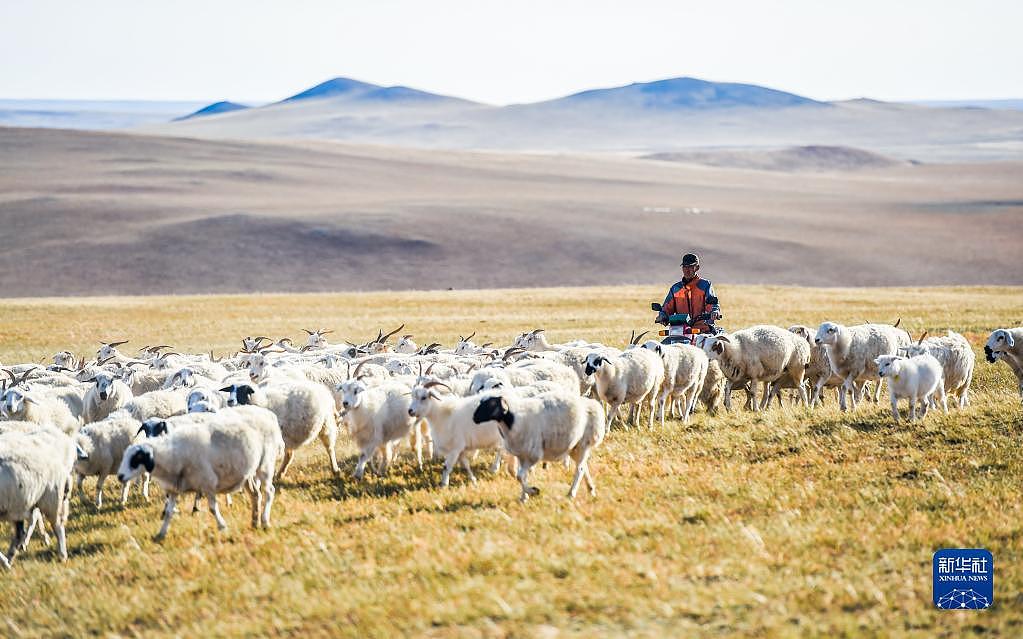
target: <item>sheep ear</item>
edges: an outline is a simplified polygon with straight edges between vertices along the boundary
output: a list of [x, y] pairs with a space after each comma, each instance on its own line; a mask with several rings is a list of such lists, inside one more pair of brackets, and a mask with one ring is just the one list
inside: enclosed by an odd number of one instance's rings
[[76, 449], [77, 459], [80, 461], [84, 461], [88, 459], [88, 455], [80, 446], [76, 444]]
[[730, 339], [725, 335], [717, 335], [719, 336], [715, 336], [717, 340], [722, 342], [731, 343]]
[[1014, 339], [1011, 333], [1007, 331], [1004, 331], [1003, 335], [1007, 346], [1011, 348], [1014, 347]]
[[233, 387], [229, 386], [227, 387], [226, 387], [219, 389], [219, 392], [231, 392]]

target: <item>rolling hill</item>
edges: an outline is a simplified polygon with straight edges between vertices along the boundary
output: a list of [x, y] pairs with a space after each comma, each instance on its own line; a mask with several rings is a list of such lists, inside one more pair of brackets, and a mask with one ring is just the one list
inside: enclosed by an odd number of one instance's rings
[[[422, 150], [307, 140], [254, 142], [56, 130], [0, 128], [0, 285], [7, 296], [19, 296], [516, 287], [673, 282], [680, 252], [694, 250], [704, 255], [707, 276], [724, 283], [835, 285], [1013, 284], [1023, 280], [1023, 237], [1016, 231], [1023, 211], [1023, 163], [912, 166], [904, 164], [848, 172], [796, 173], [660, 162], [628, 157]], [[224, 113], [195, 121], [233, 117]]]

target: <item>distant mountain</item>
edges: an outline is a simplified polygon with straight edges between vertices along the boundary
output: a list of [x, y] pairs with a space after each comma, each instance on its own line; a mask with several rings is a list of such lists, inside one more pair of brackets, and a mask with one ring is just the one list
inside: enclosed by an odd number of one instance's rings
[[997, 99], [993, 100], [936, 100], [914, 101], [915, 104], [934, 107], [957, 108], [973, 108], [998, 109], [1023, 110], [1023, 99]]
[[[644, 154], [714, 149], [771, 150], [792, 147], [848, 147], [885, 155], [897, 160], [941, 161], [1017, 159], [1023, 151], [1023, 112], [1000, 109], [941, 108], [864, 99], [825, 103], [785, 91], [749, 84], [706, 81], [689, 76], [586, 91], [538, 103], [492, 106], [401, 86], [385, 87], [347, 78], [334, 78], [301, 92], [281, 102], [206, 118], [197, 118], [145, 128], [152, 133], [217, 138], [306, 138], [418, 148], [509, 150], [547, 152], [603, 152]], [[845, 153], [823, 157], [803, 150], [796, 159], [784, 155], [758, 159], [753, 164], [856, 164], [862, 161]]]
[[187, 115], [174, 119], [177, 121], [217, 114], [231, 112], [251, 108], [243, 104], [227, 101], [220, 101], [204, 107]]
[[634, 83], [626, 86], [585, 91], [547, 102], [546, 104], [605, 102], [609, 104], [626, 104], [645, 108], [668, 109], [712, 109], [742, 107], [774, 108], [826, 104], [798, 95], [750, 84], [713, 82], [690, 77], [681, 77], [645, 83]]
[[106, 130], [126, 128], [136, 126], [161, 124], [183, 114], [188, 113], [203, 106], [203, 102], [184, 101], [48, 100], [16, 99], [0, 99], [0, 126], [73, 129], [84, 130]]
[[710, 166], [788, 172], [821, 172], [887, 168], [893, 166], [909, 164], [883, 155], [860, 149], [838, 146], [799, 146], [773, 150], [707, 150], [659, 153], [642, 156], [642, 159], [658, 160]]
[[343, 77], [337, 77], [316, 85], [301, 92], [284, 99], [283, 102], [291, 102], [303, 100], [355, 95], [382, 88], [381, 86]]

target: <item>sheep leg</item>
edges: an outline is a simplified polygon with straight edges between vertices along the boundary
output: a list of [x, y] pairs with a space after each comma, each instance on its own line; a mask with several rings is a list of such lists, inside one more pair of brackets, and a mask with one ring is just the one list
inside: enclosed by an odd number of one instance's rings
[[753, 412], [758, 412], [757, 391], [757, 384], [755, 380], [751, 380], [749, 385], [750, 401], [750, 407]]
[[909, 410], [909, 421], [912, 422], [916, 420], [916, 409], [918, 401], [918, 398], [914, 393], [909, 396], [910, 403]]
[[269, 528], [271, 524], [270, 522], [271, 508], [274, 500], [276, 489], [272, 482], [272, 477], [268, 477], [261, 484], [263, 492], [263, 502], [262, 523], [264, 528]]
[[245, 482], [244, 487], [250, 498], [251, 510], [251, 522], [253, 528], [258, 528], [259, 524], [260, 504], [260, 493], [256, 484], [256, 480], [249, 479]]
[[448, 487], [451, 473], [455, 465], [461, 456], [462, 450], [456, 450], [449, 453], [445, 458], [444, 469], [442, 474], [441, 483], [441, 487]]
[[473, 484], [477, 484], [477, 479], [472, 470], [470, 460], [464, 453], [461, 457], [462, 464], [470, 480]]
[[[337, 460], [335, 448], [336, 442], [336, 429], [332, 429], [325, 427], [320, 430], [319, 437], [327, 452], [331, 470], [335, 476], [339, 476], [341, 471]], [[291, 459], [286, 454], [286, 459], [289, 464]]]
[[[365, 467], [373, 454], [375, 447], [368, 450], [371, 452], [362, 452], [359, 458], [353, 475], [355, 479], [360, 480], [363, 478]], [[286, 462], [291, 461], [286, 451]]]
[[151, 478], [150, 473], [146, 472], [143, 474], [142, 491], [144, 500], [148, 503], [150, 496], [149, 491]]
[[418, 421], [413, 424], [413, 433], [414, 445], [418, 468], [421, 472], [423, 469], [422, 446], [423, 442], [423, 438], [421, 430], [421, 421]]
[[731, 399], [732, 383], [730, 380], [725, 382], [723, 393], [724, 393], [723, 402], [726, 412], [731, 412]]
[[277, 473], [276, 480], [280, 481], [286, 473], [292, 461], [294, 453], [294, 450], [286, 448], [283, 461], [281, 466]]
[[34, 508], [32, 511], [31, 521], [20, 549], [23, 552], [27, 550], [28, 545], [37, 526], [43, 539], [43, 543], [47, 546], [51, 545], [51, 540], [46, 530], [42, 515], [38, 508]]
[[11, 564], [7, 557], [0, 551], [0, 566], [7, 570], [11, 569]]
[[14, 524], [14, 528], [7, 554], [12, 562], [13, 561], [20, 549], [25, 543], [27, 536], [26, 534], [25, 521], [16, 521]]
[[193, 515], [200, 512], [200, 503], [202, 496], [200, 492], [196, 492], [194, 498], [193, 508], [192, 513]]
[[573, 500], [576, 496], [579, 484], [583, 476], [587, 476], [587, 482], [592, 494], [593, 490], [592, 482], [586, 473], [587, 469], [587, 465], [590, 449], [586, 448], [580, 452], [573, 451], [573, 456], [576, 463], [576, 467], [574, 477], [568, 495]]
[[85, 492], [83, 483], [84, 483], [85, 476], [81, 474], [77, 474], [77, 491], [83, 503], [87, 502], [87, 497]]
[[517, 474], [522, 488], [522, 491], [520, 497], [520, 502], [524, 502], [528, 500], [530, 496], [534, 496], [540, 493], [539, 489], [528, 485], [528, 474], [533, 464], [530, 462], [523, 461], [520, 457], [519, 461], [520, 463], [519, 469]]
[[126, 483], [122, 484], [121, 491], [120, 504], [122, 507], [126, 506], [130, 487], [132, 484], [138, 481], [138, 478], [135, 478]]
[[807, 390], [801, 383], [798, 388], [799, 401], [805, 406], [812, 408], [809, 403], [808, 395]]
[[106, 479], [106, 475], [100, 475], [97, 480], [96, 497], [95, 502], [97, 510], [101, 509], [102, 505], [103, 491], [103, 485]]
[[894, 393], [890, 393], [892, 415], [894, 420], [897, 425], [899, 421], [899, 415], [897, 401], [897, 397]]
[[[607, 421], [607, 429], [610, 430], [613, 423], [616, 417], [618, 417], [619, 412], [621, 404], [620, 402], [609, 405], [609, 415]], [[625, 427], [628, 428], [628, 424], [626, 422]]]
[[948, 409], [947, 396], [942, 385], [940, 383], [936, 392], [937, 392], [941, 405], [944, 414], [948, 415]]
[[499, 473], [503, 458], [502, 450], [498, 450], [495, 455], [494, 462], [491, 464], [490, 471], [493, 474]]
[[170, 523], [176, 508], [176, 503], [178, 495], [175, 492], [167, 496], [165, 504], [163, 522], [161, 527], [154, 539], [156, 541], [160, 541], [164, 540], [169, 529]]
[[215, 493], [210, 492], [206, 494], [209, 509], [216, 521], [219, 530], [223, 531], [227, 529], [227, 524], [220, 512]]

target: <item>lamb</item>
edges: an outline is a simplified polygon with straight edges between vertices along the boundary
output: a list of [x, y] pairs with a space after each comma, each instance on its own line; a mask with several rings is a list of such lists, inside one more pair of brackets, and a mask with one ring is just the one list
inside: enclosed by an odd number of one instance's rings
[[227, 406], [254, 405], [270, 409], [277, 417], [285, 445], [284, 459], [276, 478], [280, 479], [284, 477], [293, 458], [294, 451], [318, 437], [326, 449], [332, 474], [340, 477], [340, 469], [337, 462], [335, 447], [338, 432], [333, 395], [320, 385], [306, 381], [297, 380], [271, 384], [261, 387], [248, 384], [233, 384], [219, 390], [228, 393]]
[[[116, 475], [124, 452], [133, 442], [142, 425], [126, 411], [118, 410], [103, 419], [86, 425], [76, 433], [74, 439], [80, 450], [84, 452], [86, 457], [81, 457], [74, 463], [74, 470], [78, 477], [77, 489], [84, 502], [85, 498], [83, 483], [86, 476], [97, 476], [96, 495], [95, 502], [97, 509], [102, 507], [104, 483], [108, 475]], [[122, 488], [120, 502], [122, 506], [126, 504], [130, 483], [125, 483]], [[142, 489], [144, 498], [148, 501], [149, 495], [149, 477], [145, 476]]]
[[114, 411], [124, 406], [134, 398], [131, 388], [113, 374], [104, 372], [97, 374], [91, 381], [95, 384], [86, 394], [84, 400], [83, 420], [86, 424], [99, 421], [105, 418]]
[[[353, 475], [357, 479], [362, 479], [367, 462], [379, 452], [383, 452], [383, 463], [379, 468], [380, 474], [385, 474], [393, 458], [394, 447], [409, 434], [414, 421], [408, 413], [408, 387], [398, 383], [387, 383], [369, 388], [363, 381], [356, 368], [356, 378], [338, 385], [338, 389], [342, 396], [342, 405], [344, 409], [344, 419], [361, 453]], [[418, 456], [421, 464], [421, 448]]]
[[[71, 471], [78, 455], [75, 444], [66, 434], [51, 426], [38, 426], [35, 430], [9, 429], [0, 434], [0, 517], [14, 524], [15, 530], [7, 556], [0, 552], [0, 565], [9, 569], [17, 553], [27, 542], [40, 514], [47, 519], [57, 538], [59, 558], [63, 561], [67, 560], [65, 527], [69, 512], [69, 495], [71, 488]], [[25, 526], [26, 521], [30, 523], [27, 530]]]
[[[640, 347], [656, 352], [660, 352], [665, 365], [665, 378], [662, 388], [661, 404], [663, 408], [665, 398], [670, 398], [674, 415], [682, 417], [684, 423], [688, 423], [705, 382], [709, 366], [709, 359], [703, 350], [692, 345], [686, 344], [663, 345], [655, 340], [649, 340]], [[676, 412], [675, 403], [681, 401], [681, 410]], [[663, 424], [663, 413], [661, 419]]]
[[488, 422], [477, 426], [471, 418], [479, 400], [478, 396], [463, 398], [450, 395], [442, 396], [434, 389], [439, 388], [451, 389], [444, 382], [428, 381], [412, 389], [411, 401], [406, 403], [408, 415], [418, 419], [425, 419], [429, 426], [435, 454], [445, 460], [441, 481], [441, 487], [448, 487], [451, 473], [460, 460], [471, 482], [476, 482], [468, 454], [479, 450], [496, 449], [498, 453], [491, 468], [491, 472], [498, 472], [501, 461], [502, 438], [496, 424]]
[[187, 397], [183, 392], [168, 390], [156, 390], [136, 396], [123, 407], [136, 421], [143, 422], [152, 417], [167, 418], [177, 415], [181, 415], [187, 413]]
[[517, 458], [519, 465], [517, 475], [521, 485], [520, 502], [539, 494], [539, 489], [528, 485], [528, 474], [532, 466], [542, 461], [557, 461], [569, 456], [576, 462], [576, 468], [568, 496], [574, 499], [581, 479], [585, 477], [591, 495], [595, 495], [596, 489], [588, 469], [588, 460], [592, 450], [602, 442], [606, 431], [604, 411], [597, 401], [562, 391], [539, 395], [534, 398], [524, 398], [511, 394], [478, 399], [471, 419], [478, 424], [493, 421], [497, 423], [508, 451]]
[[[802, 402], [807, 403], [806, 393], [802, 385], [803, 374], [809, 361], [809, 347], [804, 340], [784, 329], [768, 325], [757, 325], [728, 335], [707, 336], [703, 342], [703, 348], [710, 358], [718, 360], [722, 370], [732, 386], [747, 379], [750, 383], [751, 407], [754, 412], [766, 407], [770, 398], [769, 385], [786, 374], [799, 392]], [[757, 402], [757, 384], [763, 384], [764, 391], [761, 403]], [[730, 389], [726, 383], [726, 395]]]
[[[856, 383], [874, 380], [880, 381], [876, 361], [879, 356], [896, 354], [899, 348], [910, 345], [910, 339], [906, 332], [893, 326], [885, 324], [866, 324], [847, 327], [833, 322], [824, 322], [819, 326], [815, 339], [815, 344], [824, 346], [829, 360], [836, 374], [844, 380], [839, 397], [840, 410], [847, 411], [846, 394], [850, 396], [853, 410], [857, 407], [858, 396]], [[880, 384], [875, 393], [875, 400], [880, 390]]]
[[211, 512], [221, 532], [227, 528], [216, 501], [216, 494], [236, 492], [244, 487], [249, 493], [252, 503], [252, 524], [254, 528], [270, 526], [270, 514], [275, 491], [273, 477], [277, 460], [285, 446], [275, 415], [267, 409], [250, 406], [223, 411], [204, 422], [176, 428], [167, 434], [129, 447], [125, 450], [118, 472], [119, 481], [126, 483], [134, 479], [145, 470], [153, 475], [167, 494], [162, 526], [154, 539], [161, 541], [166, 537], [179, 495], [194, 491], [206, 497]]
[[898, 399], [904, 397], [909, 400], [909, 421], [915, 421], [917, 403], [921, 402], [923, 415], [926, 416], [932, 395], [937, 393], [944, 412], [948, 413], [947, 403], [942, 380], [942, 365], [936, 358], [928, 353], [908, 358], [898, 355], [883, 355], [876, 358], [875, 362], [880, 376], [888, 380], [893, 418], [897, 424], [899, 420], [897, 404]]
[[703, 404], [709, 414], [714, 415], [722, 403], [724, 396], [725, 385], [727, 380], [717, 361], [713, 360], [708, 360], [707, 373], [699, 394], [699, 399]]
[[649, 428], [653, 428], [654, 410], [657, 400], [657, 392], [663, 382], [665, 371], [663, 363], [658, 354], [641, 348], [628, 350], [613, 359], [592, 351], [586, 361], [585, 374], [594, 376], [596, 389], [600, 399], [608, 404], [610, 417], [607, 421], [607, 429], [612, 425], [622, 404], [630, 404], [632, 408], [629, 421], [638, 422], [641, 403], [649, 400], [650, 408]]
[[985, 355], [988, 362], [993, 363], [1000, 360], [1005, 361], [1017, 378], [1020, 398], [1023, 402], [1023, 327], [1007, 329], [997, 329], [991, 333], [984, 347]]
[[965, 408], [969, 403], [968, 393], [972, 380], [976, 357], [970, 343], [961, 335], [949, 329], [947, 337], [933, 337], [924, 339], [925, 333], [916, 344], [905, 347], [903, 352], [910, 357], [929, 353], [941, 363], [943, 371], [943, 389], [946, 395], [954, 395], [958, 408]]

